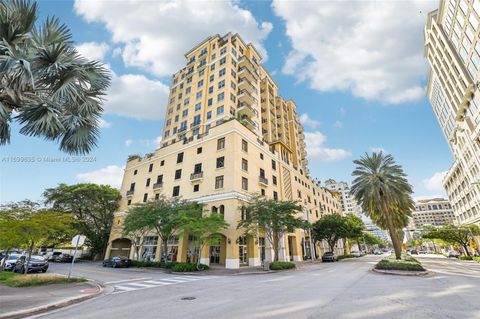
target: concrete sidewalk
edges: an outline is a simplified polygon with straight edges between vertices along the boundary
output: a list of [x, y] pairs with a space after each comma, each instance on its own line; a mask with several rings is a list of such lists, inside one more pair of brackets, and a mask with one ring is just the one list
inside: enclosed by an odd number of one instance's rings
[[56, 284], [40, 286], [15, 288], [0, 285], [0, 319], [7, 319], [19, 318], [63, 307], [89, 299], [98, 295], [103, 292], [103, 287], [93, 282], [85, 282], [83, 283], [61, 284]]

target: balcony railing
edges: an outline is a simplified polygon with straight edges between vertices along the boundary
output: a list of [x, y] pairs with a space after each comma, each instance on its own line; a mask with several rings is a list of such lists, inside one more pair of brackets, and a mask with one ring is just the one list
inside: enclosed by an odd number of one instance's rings
[[134, 190], [129, 190], [126, 192], [126, 196], [132, 196], [134, 194], [135, 190], [133, 189]]
[[202, 172], [192, 173], [190, 177], [190, 179], [191, 181], [201, 179], [203, 178], [203, 170]]
[[157, 183], [153, 184], [153, 189], [156, 189], [164, 187], [163, 186], [163, 182], [159, 182], [161, 183]]
[[262, 176], [259, 176], [259, 183], [266, 185], [268, 185], [268, 179]]

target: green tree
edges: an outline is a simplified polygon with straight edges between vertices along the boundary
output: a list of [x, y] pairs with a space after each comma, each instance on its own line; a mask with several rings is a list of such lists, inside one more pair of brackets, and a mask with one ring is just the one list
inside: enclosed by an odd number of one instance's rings
[[96, 145], [99, 133], [99, 120], [102, 113], [102, 98], [110, 82], [110, 72], [97, 61], [89, 61], [81, 56], [74, 47], [71, 34], [67, 26], [54, 17], [50, 17], [41, 23], [37, 23], [37, 3], [26, 0], [0, 0], [0, 145], [10, 143], [10, 122], [15, 118], [21, 126], [20, 133], [25, 135], [41, 137], [48, 140], [59, 140], [59, 149], [71, 154], [84, 154], [90, 152]]
[[375, 245], [379, 246], [380, 247], [386, 247], [385, 242], [370, 232], [366, 231], [364, 231], [362, 235], [362, 239], [366, 245], [371, 247]]
[[254, 195], [249, 204], [240, 208], [242, 211], [242, 218], [237, 225], [237, 229], [245, 229], [246, 233], [254, 234], [259, 231], [264, 232], [266, 237], [271, 244], [274, 252], [274, 261], [278, 261], [280, 240], [282, 234], [292, 232], [297, 228], [305, 228], [305, 222], [295, 216], [302, 211], [302, 207], [293, 201], [278, 201], [273, 199], [269, 199], [263, 196]]
[[[55, 212], [45, 208], [41, 208], [39, 204], [31, 201], [22, 201], [17, 203], [12, 203], [5, 205], [0, 208], [1, 212], [0, 233], [14, 233], [16, 237], [15, 244], [27, 249], [28, 253], [27, 259], [27, 263], [30, 261], [33, 250], [38, 246], [42, 244], [47, 244], [55, 235], [70, 230], [74, 222], [71, 214]], [[23, 270], [27, 273], [28, 267]]]
[[468, 249], [470, 243], [474, 241], [474, 236], [480, 236], [480, 228], [476, 225], [473, 224], [469, 225], [464, 225], [458, 226], [450, 224], [429, 231], [423, 234], [423, 238], [432, 239], [439, 239], [445, 242], [453, 244], [457, 244], [461, 245], [464, 249], [467, 255], [470, 256], [470, 253]]
[[360, 244], [359, 240], [363, 235], [363, 231], [365, 227], [365, 226], [362, 220], [357, 216], [355, 214], [349, 213], [344, 218], [345, 227], [346, 235], [345, 233], [345, 238], [356, 242], [359, 249], [360, 249]]
[[[196, 245], [199, 249], [200, 255], [203, 249], [209, 240], [216, 240], [215, 235], [219, 233], [220, 231], [229, 227], [229, 224], [224, 219], [223, 215], [216, 213], [212, 213], [207, 215], [202, 212], [202, 210], [188, 210], [182, 214], [180, 227], [181, 233], [192, 235], [196, 240]], [[197, 265], [200, 265], [200, 258], [197, 258]]]
[[72, 185], [61, 184], [55, 188], [47, 189], [43, 194], [47, 204], [51, 204], [54, 210], [73, 214], [76, 220], [75, 226], [79, 234], [86, 235], [86, 245], [91, 248], [94, 259], [103, 259], [108, 242], [112, 225], [114, 212], [117, 211], [121, 197], [119, 191], [107, 185], [87, 184], [83, 183]]
[[344, 217], [337, 213], [326, 215], [317, 220], [312, 226], [312, 230], [314, 241], [320, 241], [325, 240], [328, 244], [331, 252], [333, 252], [338, 241], [340, 239], [347, 237], [348, 234], [346, 222]]
[[388, 230], [394, 247], [396, 258], [401, 260], [401, 244], [396, 231], [404, 227], [408, 224], [408, 219], [414, 206], [413, 200], [411, 199], [412, 189], [401, 166], [396, 164], [392, 155], [374, 152], [372, 155], [366, 154], [359, 159], [353, 162], [357, 165], [352, 174], [355, 178], [351, 190], [357, 200], [361, 205], [364, 212], [380, 227]]
[[127, 235], [143, 229], [150, 229], [157, 234], [162, 243], [162, 256], [168, 256], [168, 241], [175, 235], [179, 233], [181, 224], [185, 220], [186, 216], [194, 215], [202, 211], [202, 205], [195, 202], [189, 202], [175, 198], [167, 198], [163, 196], [158, 199], [144, 203], [137, 204], [130, 208], [124, 222], [124, 233]]

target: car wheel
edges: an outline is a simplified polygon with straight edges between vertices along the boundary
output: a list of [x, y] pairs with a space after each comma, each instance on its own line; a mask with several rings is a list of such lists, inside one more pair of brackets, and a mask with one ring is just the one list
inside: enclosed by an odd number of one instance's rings
[[102, 263], [102, 267], [106, 267], [106, 264], [104, 263]]

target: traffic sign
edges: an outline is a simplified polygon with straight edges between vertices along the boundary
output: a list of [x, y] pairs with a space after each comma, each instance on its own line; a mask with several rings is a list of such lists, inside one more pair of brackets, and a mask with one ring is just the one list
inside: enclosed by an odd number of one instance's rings
[[72, 246], [82, 246], [84, 244], [86, 237], [82, 235], [77, 235], [73, 237], [71, 242], [72, 244]]

